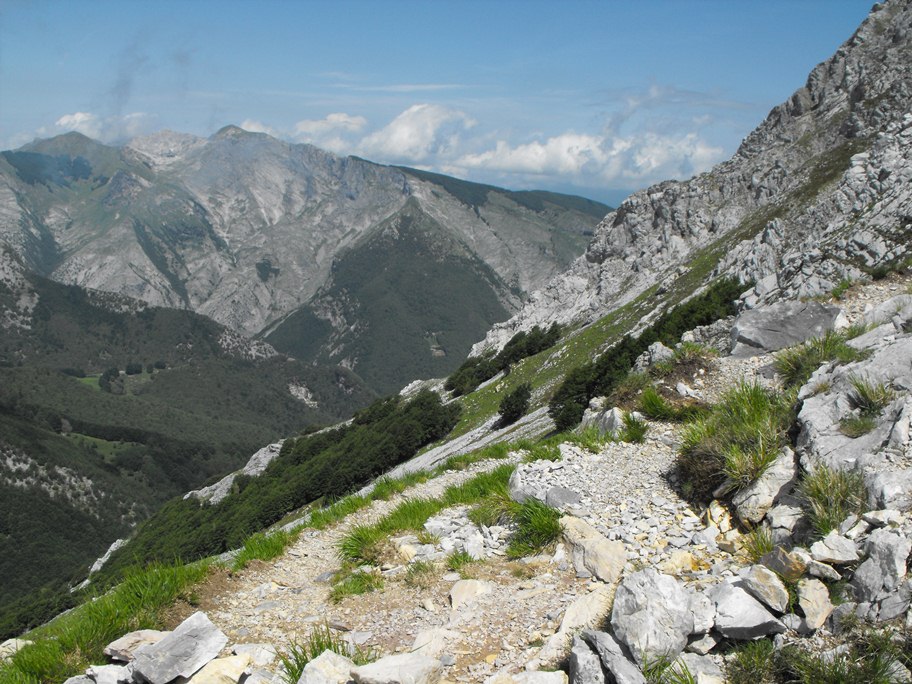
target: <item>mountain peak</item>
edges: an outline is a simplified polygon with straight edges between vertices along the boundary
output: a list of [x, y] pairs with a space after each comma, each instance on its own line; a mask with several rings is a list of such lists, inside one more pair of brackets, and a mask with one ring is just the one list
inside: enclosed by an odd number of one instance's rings
[[211, 140], [227, 139], [233, 139], [259, 135], [266, 135], [248, 131], [238, 126], [230, 124], [223, 127], [210, 137]]

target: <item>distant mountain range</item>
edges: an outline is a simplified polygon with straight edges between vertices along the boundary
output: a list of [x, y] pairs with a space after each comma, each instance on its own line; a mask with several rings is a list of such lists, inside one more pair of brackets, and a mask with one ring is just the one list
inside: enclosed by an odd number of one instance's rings
[[248, 336], [266, 334], [273, 346], [302, 360], [342, 365], [363, 376], [374, 390], [389, 393], [415, 377], [447, 374], [494, 322], [505, 320], [531, 291], [542, 286], [584, 251], [588, 235], [610, 207], [581, 198], [545, 192], [513, 192], [410, 169], [384, 166], [353, 157], [341, 158], [309, 145], [295, 145], [229, 125], [207, 139], [166, 131], [113, 148], [74, 132], [0, 154], [0, 242], [10, 244], [30, 270], [58, 282], [127, 295], [151, 304], [193, 310]]

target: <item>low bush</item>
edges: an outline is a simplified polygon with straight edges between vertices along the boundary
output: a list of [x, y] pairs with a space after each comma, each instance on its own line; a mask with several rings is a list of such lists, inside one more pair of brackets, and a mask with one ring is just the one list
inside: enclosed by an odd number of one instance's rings
[[499, 416], [498, 427], [505, 427], [514, 423], [522, 417], [528, 409], [532, 391], [531, 383], [522, 383], [511, 392], [504, 397], [499, 406]]
[[734, 302], [747, 286], [733, 279], [721, 279], [708, 288], [705, 292], [679, 305], [662, 315], [636, 338], [626, 336], [593, 361], [575, 368], [568, 372], [552, 398], [549, 407], [549, 412], [559, 431], [568, 430], [579, 423], [590, 399], [595, 396], [610, 396], [619, 385], [628, 377], [637, 357], [653, 343], [659, 341], [669, 346], [675, 346], [683, 333], [697, 326], [709, 324], [719, 319], [735, 313]]

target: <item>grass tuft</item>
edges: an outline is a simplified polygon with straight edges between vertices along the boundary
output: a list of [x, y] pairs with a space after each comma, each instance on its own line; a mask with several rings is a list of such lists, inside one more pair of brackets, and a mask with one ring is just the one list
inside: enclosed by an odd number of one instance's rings
[[798, 491], [803, 500], [815, 532], [822, 537], [835, 528], [850, 514], [860, 514], [865, 510], [866, 491], [862, 474], [855, 471], [837, 470], [821, 465], [811, 472], [805, 474], [798, 486]]
[[875, 428], [877, 424], [875, 419], [870, 416], [860, 415], [858, 416], [848, 416], [840, 420], [840, 432], [846, 436], [854, 439], [869, 433]]
[[468, 566], [476, 561], [469, 553], [464, 550], [455, 550], [447, 558], [447, 568], [452, 571], [461, 572]]
[[333, 585], [329, 595], [331, 601], [338, 603], [348, 597], [367, 593], [382, 589], [384, 585], [382, 577], [378, 574], [371, 572], [356, 571], [345, 575]]
[[411, 563], [408, 568], [405, 577], [405, 582], [408, 586], [424, 589], [428, 589], [434, 585], [440, 573], [436, 565], [430, 561], [419, 560]]
[[777, 670], [774, 645], [771, 640], [764, 639], [745, 643], [737, 646], [732, 655], [727, 661], [726, 670], [727, 680], [732, 684], [754, 684], [773, 681]]
[[837, 361], [843, 364], [858, 360], [863, 357], [862, 353], [846, 344], [848, 336], [845, 332], [828, 331], [822, 337], [809, 340], [803, 344], [783, 350], [776, 355], [775, 367], [786, 387], [799, 387], [805, 384], [819, 367], [828, 361]]
[[736, 488], [745, 486], [761, 475], [775, 457], [785, 442], [786, 428], [791, 422], [791, 407], [784, 397], [767, 391], [759, 384], [742, 382], [724, 394], [719, 404], [714, 407], [709, 415], [687, 425], [684, 430], [678, 465], [694, 496], [698, 499], [708, 499], [712, 491], [728, 477], [732, 479]]
[[508, 545], [507, 554], [509, 558], [518, 558], [539, 553], [548, 548], [555, 543], [561, 534], [560, 513], [556, 510], [534, 499], [529, 499], [518, 506], [514, 515], [514, 521], [517, 525], [517, 529]]
[[376, 659], [376, 655], [371, 650], [364, 650], [344, 640], [326, 625], [322, 625], [313, 629], [308, 637], [302, 641], [292, 641], [285, 650], [279, 651], [278, 655], [282, 668], [282, 680], [287, 684], [297, 684], [305, 667], [309, 662], [328, 650], [352, 659], [358, 665], [364, 665]]
[[644, 421], [636, 417], [631, 412], [624, 415], [623, 426], [618, 435], [619, 439], [624, 442], [633, 443], [643, 443], [648, 430], [648, 424]]
[[281, 530], [270, 533], [257, 533], [251, 536], [246, 540], [242, 549], [235, 559], [232, 568], [236, 571], [245, 568], [250, 561], [255, 560], [267, 561], [282, 555], [286, 548], [298, 538], [300, 533]]
[[860, 376], [852, 375], [849, 380], [852, 387], [849, 397], [850, 403], [864, 416], [876, 417], [895, 397], [895, 393], [884, 383], [876, 383]]
[[771, 531], [768, 527], [760, 526], [755, 528], [742, 537], [742, 545], [752, 563], [758, 563], [761, 557], [773, 551], [774, 545]]

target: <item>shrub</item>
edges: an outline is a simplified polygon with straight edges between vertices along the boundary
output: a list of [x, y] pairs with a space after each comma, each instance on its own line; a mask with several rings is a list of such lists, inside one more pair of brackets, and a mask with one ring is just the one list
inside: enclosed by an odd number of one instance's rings
[[815, 532], [822, 537], [835, 528], [850, 514], [863, 512], [867, 496], [863, 476], [859, 472], [833, 469], [821, 464], [812, 472], [805, 474], [798, 486], [798, 491], [803, 500]]
[[601, 395], [609, 396], [628, 375], [637, 357], [654, 342], [661, 341], [667, 345], [674, 346], [684, 332], [697, 326], [709, 324], [734, 313], [734, 302], [746, 286], [733, 279], [721, 279], [708, 288], [705, 292], [679, 305], [662, 315], [636, 338], [624, 337], [592, 362], [577, 367], [568, 372], [552, 398], [549, 407], [549, 412], [559, 431], [568, 430], [579, 423], [591, 397]]
[[674, 409], [665, 398], [660, 395], [654, 386], [648, 386], [642, 392], [639, 403], [639, 411], [651, 419], [667, 421], [675, 419], [677, 414]]
[[502, 399], [499, 409], [500, 418], [499, 425], [503, 427], [511, 424], [515, 422], [525, 414], [528, 408], [531, 397], [532, 389], [531, 384], [527, 383], [522, 383]]

